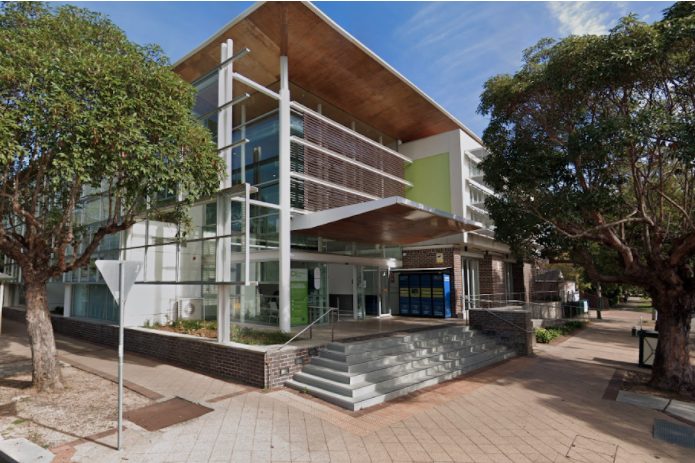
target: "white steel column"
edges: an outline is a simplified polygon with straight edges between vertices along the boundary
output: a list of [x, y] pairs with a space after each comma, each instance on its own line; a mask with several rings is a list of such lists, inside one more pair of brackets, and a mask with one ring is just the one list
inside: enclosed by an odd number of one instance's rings
[[279, 216], [279, 325], [281, 332], [289, 332], [291, 327], [290, 287], [290, 271], [291, 267], [290, 254], [291, 247], [290, 224], [290, 210], [291, 206], [290, 195], [291, 188], [290, 171], [291, 167], [290, 150], [290, 98], [288, 72], [288, 56], [280, 56], [279, 124], [279, 203], [280, 207]]
[[[216, 226], [217, 235], [216, 248], [216, 257], [217, 307], [218, 343], [230, 343], [230, 329], [231, 307], [230, 301], [231, 263], [231, 200], [228, 194], [218, 194], [216, 207], [217, 211]], [[232, 61], [218, 70], [218, 106], [221, 107], [232, 100]], [[219, 112], [218, 121], [218, 149], [232, 144], [232, 106], [227, 106]], [[225, 175], [220, 184], [220, 189], [224, 191], [231, 186], [231, 148], [220, 151], [219, 156], [225, 161]], [[228, 39], [221, 47], [221, 62], [227, 61], [233, 55], [233, 41]]]
[[[71, 284], [64, 284], [63, 311], [64, 309], [63, 316], [67, 318], [71, 316], [72, 293], [73, 285]], [[3, 299], [0, 295], [0, 304], [3, 304]], [[4, 284], [1, 285], [4, 287]]]

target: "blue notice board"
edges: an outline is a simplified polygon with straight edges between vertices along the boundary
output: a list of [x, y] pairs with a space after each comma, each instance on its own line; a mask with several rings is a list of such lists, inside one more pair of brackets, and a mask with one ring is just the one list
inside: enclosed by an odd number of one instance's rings
[[443, 274], [443, 281], [444, 303], [444, 318], [451, 318], [451, 296], [450, 279], [450, 275], [447, 274]]
[[433, 274], [432, 277], [432, 296], [433, 316], [436, 317], [443, 318], [445, 314], [445, 304], [444, 293], [443, 274]]
[[430, 317], [433, 315], [432, 298], [432, 274], [420, 274], [420, 308], [422, 316]]
[[410, 274], [409, 277], [410, 303], [410, 315], [419, 316], [421, 315], [420, 298], [420, 274]]
[[399, 277], [399, 315], [410, 315], [410, 304], [409, 281], [409, 277], [405, 274], [401, 274]]

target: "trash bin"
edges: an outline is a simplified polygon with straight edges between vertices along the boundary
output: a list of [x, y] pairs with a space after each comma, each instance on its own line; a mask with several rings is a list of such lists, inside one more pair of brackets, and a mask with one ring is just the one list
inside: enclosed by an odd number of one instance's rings
[[641, 367], [652, 368], [658, 343], [658, 332], [654, 330], [642, 330], [637, 331], [639, 343], [639, 360], [638, 365]]

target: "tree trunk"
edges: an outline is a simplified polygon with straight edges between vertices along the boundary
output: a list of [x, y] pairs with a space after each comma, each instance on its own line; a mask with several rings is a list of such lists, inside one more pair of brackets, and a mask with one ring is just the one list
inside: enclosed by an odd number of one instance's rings
[[692, 312], [695, 307], [695, 294], [690, 294], [683, 292], [668, 292], [652, 296], [654, 306], [658, 311], [658, 343], [655, 355], [650, 384], [655, 387], [662, 389], [680, 392], [695, 393], [695, 371], [691, 365], [689, 347], [689, 338]]
[[601, 283], [597, 281], [597, 294], [598, 302], [597, 315], [597, 319], [601, 320], [602, 318], [602, 312], [603, 305], [602, 290]]
[[57, 390], [63, 387], [51, 321], [47, 305], [46, 286], [45, 282], [29, 282], [25, 280], [27, 329], [32, 355], [33, 368], [32, 373], [33, 386], [39, 391]]

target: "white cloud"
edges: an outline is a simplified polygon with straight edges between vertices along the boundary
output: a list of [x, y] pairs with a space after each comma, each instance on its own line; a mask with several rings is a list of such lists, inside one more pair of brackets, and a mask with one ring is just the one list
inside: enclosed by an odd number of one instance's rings
[[548, 3], [548, 7], [552, 16], [560, 23], [560, 32], [565, 35], [604, 34], [609, 31], [611, 20], [612, 19], [610, 13], [605, 11], [599, 3], [581, 2], [554, 2]]

